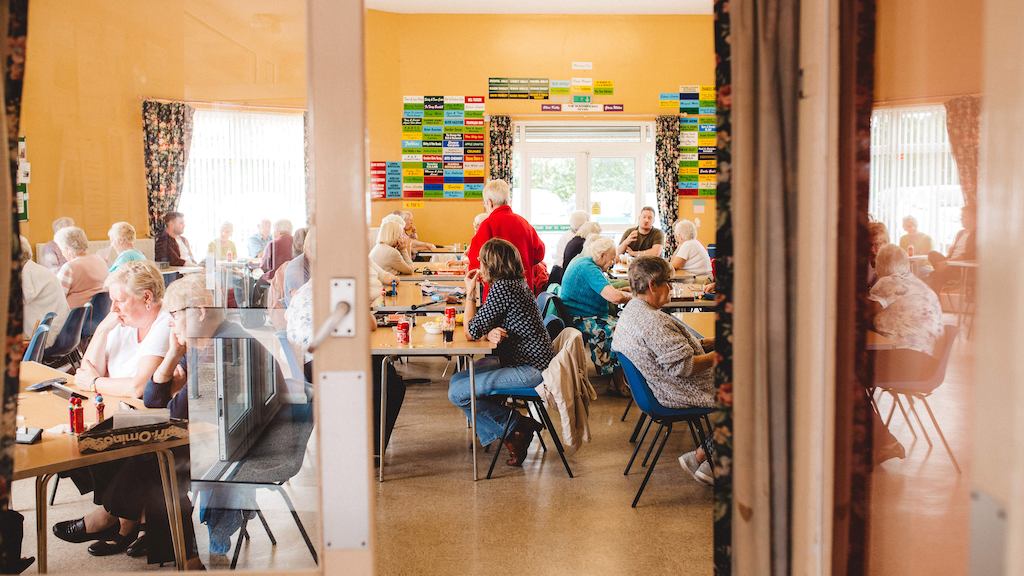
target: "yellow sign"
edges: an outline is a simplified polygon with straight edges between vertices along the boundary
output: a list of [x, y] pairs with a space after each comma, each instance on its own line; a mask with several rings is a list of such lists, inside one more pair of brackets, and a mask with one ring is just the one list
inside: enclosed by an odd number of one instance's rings
[[700, 160], [698, 163], [699, 168], [716, 168], [717, 162], [714, 160]]
[[443, 185], [444, 191], [464, 191], [464, 184], [460, 183], [447, 183]]
[[593, 202], [592, 205], [592, 215], [600, 215], [601, 213], [601, 207], [600, 202]]
[[403, 201], [403, 209], [421, 209], [425, 206], [423, 201]]

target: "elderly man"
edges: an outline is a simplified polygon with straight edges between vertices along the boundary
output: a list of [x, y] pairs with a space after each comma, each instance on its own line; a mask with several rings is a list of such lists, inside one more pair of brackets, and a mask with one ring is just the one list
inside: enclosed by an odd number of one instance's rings
[[654, 227], [655, 213], [654, 209], [648, 206], [641, 209], [638, 225], [626, 230], [622, 236], [618, 248], [618, 254], [627, 254], [634, 257], [651, 256], [660, 257], [665, 241], [665, 237], [662, 231]]
[[247, 249], [250, 258], [261, 258], [267, 245], [271, 242], [271, 220], [265, 219], [259, 223], [257, 232], [247, 239]]
[[[55, 240], [51, 240], [40, 249], [38, 256], [38, 262], [52, 272], [56, 273], [67, 261]], [[74, 219], [67, 217], [59, 217], [52, 222], [52, 230], [55, 238], [58, 231], [66, 227], [70, 227], [75, 225]]]
[[483, 195], [485, 212], [489, 215], [481, 224], [471, 242], [467, 255], [469, 262], [469, 269], [476, 269], [480, 268], [479, 253], [484, 243], [493, 238], [499, 238], [509, 241], [518, 249], [524, 267], [527, 284], [531, 289], [535, 289], [534, 266], [543, 261], [546, 249], [535, 229], [522, 217], [513, 213], [511, 208], [508, 204], [511, 191], [509, 185], [503, 180], [492, 180], [484, 188]]
[[275, 221], [273, 226], [274, 240], [264, 249], [260, 267], [265, 272], [265, 276], [268, 281], [272, 280], [277, 270], [293, 258], [293, 250], [292, 223], [286, 219]]
[[196, 262], [187, 239], [183, 235], [185, 226], [184, 215], [179, 212], [169, 212], [164, 215], [165, 230], [157, 238], [155, 244], [155, 261], [160, 262], [166, 262], [171, 266], [193, 266]]

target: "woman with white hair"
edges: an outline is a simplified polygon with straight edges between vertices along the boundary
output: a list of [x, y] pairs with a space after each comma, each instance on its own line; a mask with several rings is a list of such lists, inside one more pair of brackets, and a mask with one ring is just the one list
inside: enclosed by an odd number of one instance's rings
[[683, 271], [698, 276], [711, 276], [712, 272], [711, 261], [707, 250], [697, 239], [697, 228], [693, 221], [684, 219], [676, 222], [673, 228], [678, 247], [676, 251], [671, 258], [672, 269]]
[[580, 227], [589, 221], [589, 213], [582, 210], [576, 210], [570, 215], [569, 222], [569, 229], [560, 236], [556, 247], [554, 264], [563, 268], [568, 265], [568, 261], [563, 259], [567, 244], [576, 236]]
[[20, 236], [22, 272], [21, 279], [23, 302], [23, 325], [25, 337], [31, 337], [38, 324], [47, 313], [52, 312], [56, 314], [50, 326], [51, 335], [59, 333], [70, 311], [64, 292], [55, 274], [43, 266], [32, 261], [31, 247], [26, 237]]
[[370, 252], [370, 259], [387, 273], [397, 275], [409, 275], [413, 273], [413, 269], [403, 249], [403, 229], [402, 224], [385, 218], [378, 233], [377, 243]]
[[112, 273], [126, 263], [132, 261], [143, 261], [147, 258], [134, 247], [136, 238], [136, 230], [130, 223], [124, 222], [117, 222], [113, 224], [108, 232], [108, 237], [111, 243], [111, 248], [117, 256], [111, 264], [108, 271]]
[[56, 234], [62, 229], [76, 225], [74, 221], [71, 217], [59, 217], [52, 222], [52, 230], [55, 238], [42, 247], [37, 255], [38, 262], [45, 267], [56, 273], [67, 261], [56, 241]]
[[600, 224], [591, 220], [582, 224], [577, 230], [575, 234], [567, 243], [561, 255], [563, 265], [553, 267], [549, 280], [550, 283], [561, 284], [564, 278], [565, 268], [582, 252], [584, 244], [589, 237], [593, 235], [599, 235], [602, 230]]
[[906, 234], [902, 235], [899, 240], [899, 246], [910, 255], [919, 255], [923, 256], [929, 254], [932, 249], [932, 237], [918, 230], [918, 221], [914, 216], [908, 215], [903, 218], [902, 226]]
[[936, 295], [929, 286], [911, 272], [908, 256], [897, 244], [886, 244], [880, 248], [876, 257], [876, 268], [879, 278], [869, 292], [870, 309], [874, 330], [898, 342], [894, 350], [875, 351], [876, 377], [887, 381], [918, 379], [931, 367], [935, 346], [944, 333], [941, 306]]
[[233, 224], [230, 222], [225, 222], [221, 224], [218, 237], [210, 242], [207, 250], [207, 254], [213, 254], [217, 260], [233, 260], [238, 254], [236, 246], [231, 239], [233, 234]]
[[611, 286], [605, 273], [615, 262], [617, 255], [616, 245], [612, 239], [597, 235], [591, 235], [584, 245], [582, 253], [570, 262], [564, 274], [560, 296], [572, 318], [573, 326], [582, 332], [591, 350], [591, 356], [599, 375], [612, 377], [609, 387], [610, 392], [622, 395], [629, 393], [620, 365], [612, 351], [612, 335], [617, 319], [609, 313], [609, 303], [616, 305], [628, 302], [631, 296]]
[[57, 276], [65, 293], [69, 305], [72, 309], [84, 306], [95, 294], [104, 290], [104, 283], [108, 274], [108, 267], [103, 258], [95, 254], [87, 254], [88, 240], [82, 229], [73, 226], [63, 228], [56, 233], [55, 239], [67, 262], [57, 271]]

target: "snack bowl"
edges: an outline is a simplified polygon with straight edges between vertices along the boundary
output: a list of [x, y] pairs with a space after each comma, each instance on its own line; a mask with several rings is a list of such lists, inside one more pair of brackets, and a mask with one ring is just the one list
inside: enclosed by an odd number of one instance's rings
[[427, 334], [431, 334], [436, 335], [441, 334], [442, 330], [440, 322], [433, 321], [423, 323], [422, 326]]

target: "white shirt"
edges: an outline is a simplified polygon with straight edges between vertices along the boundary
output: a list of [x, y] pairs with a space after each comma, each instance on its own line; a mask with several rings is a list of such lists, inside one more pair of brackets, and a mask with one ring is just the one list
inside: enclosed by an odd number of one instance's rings
[[45, 267], [33, 261], [27, 261], [23, 267], [21, 277], [24, 307], [24, 332], [26, 336], [31, 336], [36, 326], [48, 312], [55, 312], [56, 316], [51, 324], [50, 335], [48, 342], [52, 343], [61, 330], [70, 310], [62, 287], [56, 275]]
[[163, 358], [167, 351], [170, 332], [169, 322], [171, 316], [165, 311], [161, 311], [144, 339], [140, 342], [138, 338], [138, 329], [120, 325], [111, 330], [106, 342], [107, 364], [107, 376], [113, 378], [128, 378], [136, 376], [138, 365], [142, 358], [148, 356], [157, 356]]
[[179, 249], [179, 254], [185, 262], [185, 265], [195, 265], [196, 261], [192, 254], [190, 249], [188, 245], [184, 242], [181, 236], [177, 236], [175, 239]]
[[563, 262], [564, 253], [567, 243], [577, 234], [574, 231], [568, 230], [559, 237], [554, 258], [554, 264], [560, 266], [564, 269], [567, 263]]
[[708, 275], [712, 274], [712, 268], [709, 255], [705, 247], [697, 239], [691, 239], [682, 243], [675, 252], [674, 256], [685, 260], [683, 271], [699, 275]]

